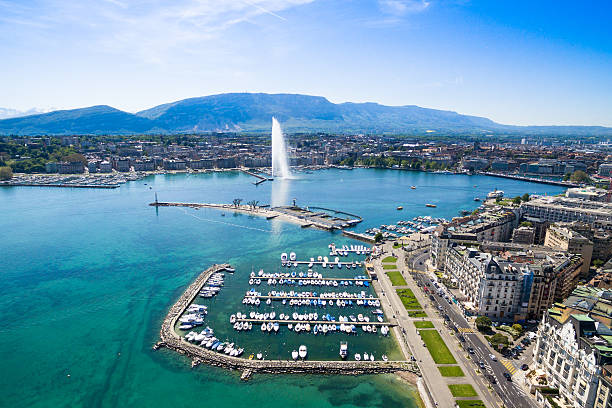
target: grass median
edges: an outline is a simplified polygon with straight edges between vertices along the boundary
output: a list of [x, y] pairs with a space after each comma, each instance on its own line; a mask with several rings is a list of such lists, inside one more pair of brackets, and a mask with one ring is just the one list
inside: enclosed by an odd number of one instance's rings
[[399, 271], [390, 271], [386, 272], [386, 274], [389, 278], [390, 279], [393, 286], [405, 286], [408, 284], [407, 283]]
[[475, 397], [478, 395], [477, 393], [471, 384], [450, 384], [448, 386], [450, 390], [453, 397]]
[[383, 264], [383, 269], [386, 270], [396, 270], [398, 269], [395, 263], [391, 264]]
[[436, 364], [456, 364], [457, 362], [437, 330], [427, 329], [429, 330], [419, 330], [420, 337], [426, 345], [433, 359]]
[[411, 289], [397, 289], [396, 291], [402, 302], [404, 306], [407, 310], [422, 310], [422, 308]]
[[438, 368], [440, 372], [443, 377], [464, 377], [465, 375], [460, 366], [439, 366]]
[[417, 329], [430, 329], [434, 328], [434, 324], [430, 321], [414, 321], [413, 323]]
[[383, 264], [384, 263], [396, 263], [397, 259], [397, 258], [392, 256], [388, 256], [382, 259]]
[[456, 404], [457, 404], [459, 408], [486, 408], [485, 404], [480, 400], [456, 400]]

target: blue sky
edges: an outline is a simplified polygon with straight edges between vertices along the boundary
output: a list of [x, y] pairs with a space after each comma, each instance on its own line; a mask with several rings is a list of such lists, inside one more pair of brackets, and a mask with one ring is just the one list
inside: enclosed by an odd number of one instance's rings
[[0, 0], [0, 107], [26, 110], [32, 108], [69, 108], [106, 104], [128, 111], [136, 111], [183, 98], [226, 92], [287, 92], [325, 96], [333, 102], [377, 102], [390, 105], [416, 105], [487, 117], [506, 124], [557, 124], [612, 125], [612, 1], [566, 1], [372, 0], [173, 0]]

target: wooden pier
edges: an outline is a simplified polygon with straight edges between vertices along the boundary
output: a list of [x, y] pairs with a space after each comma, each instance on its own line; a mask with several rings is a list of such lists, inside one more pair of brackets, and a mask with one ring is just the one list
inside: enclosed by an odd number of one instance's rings
[[188, 342], [180, 334], [175, 331], [176, 322], [195, 298], [210, 276], [214, 273], [225, 269], [230, 265], [225, 264], [221, 265], [214, 265], [201, 273], [172, 306], [162, 324], [160, 332], [160, 341], [154, 345], [153, 349], [167, 348], [189, 357], [195, 365], [202, 363], [234, 370], [239, 370], [244, 373], [250, 374], [255, 372], [277, 374], [299, 373], [337, 375], [353, 375], [387, 373], [402, 371], [420, 374], [420, 370], [415, 362], [403, 361], [319, 361], [308, 360], [302, 361], [280, 360], [249, 360], [245, 358], [234, 357], [212, 351], [197, 345]]

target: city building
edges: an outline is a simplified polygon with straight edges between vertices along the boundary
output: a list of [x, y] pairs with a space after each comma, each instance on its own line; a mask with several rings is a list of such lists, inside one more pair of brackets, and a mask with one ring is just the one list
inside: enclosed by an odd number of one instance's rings
[[569, 228], [565, 222], [561, 224], [553, 224], [549, 226], [546, 235], [544, 245], [555, 249], [575, 254], [580, 254], [584, 261], [582, 269], [583, 275], [587, 275], [590, 267], [593, 251], [593, 243], [588, 239], [579, 233]]
[[[535, 377], [540, 380], [535, 389], [545, 386], [547, 393], [536, 390], [536, 399], [543, 407], [547, 401], [547, 406], [581, 408], [590, 408], [596, 406], [598, 394], [605, 394], [609, 391], [599, 386], [603, 367], [612, 363], [612, 331], [610, 327], [612, 306], [612, 291], [602, 289], [580, 286], [562, 303], [558, 303], [548, 310], [539, 326], [537, 338], [533, 351]], [[558, 391], [557, 395], [549, 393], [552, 388]]]
[[541, 196], [524, 203], [521, 206], [522, 213], [527, 216], [539, 218], [545, 221], [552, 222], [562, 222], [579, 221], [591, 224], [596, 228], [601, 228], [605, 230], [612, 230], [612, 203], [590, 201], [574, 198], [570, 198], [558, 196]]
[[576, 198], [585, 200], [598, 201], [606, 201], [608, 191], [604, 189], [596, 188], [592, 186], [586, 186], [588, 187], [572, 188], [568, 188], [565, 195], [569, 198]]
[[612, 163], [602, 163], [599, 167], [598, 173], [600, 176], [607, 177], [611, 177], [612, 175]]
[[565, 289], [563, 284], [576, 284], [582, 259], [560, 252], [552, 252], [527, 246], [515, 246], [512, 250], [507, 247], [500, 251], [494, 251], [478, 248], [452, 244], [447, 249], [445, 273], [457, 287], [461, 294], [458, 298], [468, 313], [480, 316], [486, 316], [494, 320], [511, 321], [522, 321], [540, 318]]
[[534, 244], [535, 238], [535, 228], [527, 226], [521, 226], [514, 229], [512, 235], [512, 243], [525, 244], [531, 245]]

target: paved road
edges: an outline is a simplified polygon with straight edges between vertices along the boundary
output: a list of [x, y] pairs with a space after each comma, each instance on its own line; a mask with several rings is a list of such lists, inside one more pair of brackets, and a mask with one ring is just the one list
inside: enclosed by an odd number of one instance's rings
[[[463, 331], [466, 345], [466, 349], [471, 346], [474, 350], [474, 354], [472, 356], [471, 363], [474, 368], [480, 370], [477, 364], [482, 361], [489, 367], [496, 380], [496, 384], [491, 384], [493, 388], [502, 400], [505, 407], [510, 408], [523, 408], [536, 407], [535, 402], [526, 394], [524, 390], [517, 385], [513, 381], [509, 381], [502, 375], [509, 370], [503, 365], [501, 361], [493, 361], [489, 356], [492, 350], [475, 334], [468, 333], [473, 329], [466, 320], [458, 306], [451, 304], [436, 294], [433, 301], [436, 308], [442, 307], [441, 314], [448, 315], [450, 321], [449, 325], [454, 325], [459, 331]], [[425, 272], [425, 261], [428, 257], [428, 253], [421, 253], [412, 258], [409, 266], [421, 272]], [[413, 278], [422, 284], [428, 283], [432, 288], [432, 282], [426, 273], [412, 273]], [[495, 353], [497, 358], [500, 359], [499, 353]]]

